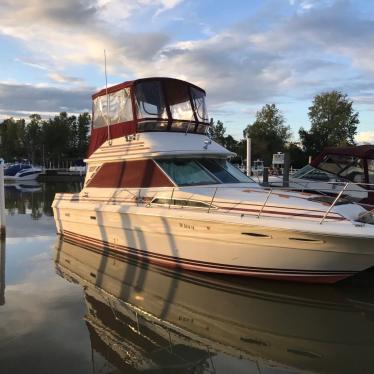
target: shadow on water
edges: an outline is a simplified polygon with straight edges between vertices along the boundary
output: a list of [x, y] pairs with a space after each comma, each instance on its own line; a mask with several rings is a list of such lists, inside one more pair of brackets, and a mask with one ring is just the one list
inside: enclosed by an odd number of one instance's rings
[[[212, 276], [182, 271], [177, 272], [139, 261], [112, 251], [105, 253], [106, 261], [103, 267], [102, 251], [98, 248], [77, 246], [66, 241], [56, 243], [55, 259], [57, 272], [67, 280], [80, 284], [83, 288], [87, 307], [85, 319], [94, 351], [121, 371], [132, 370], [169, 370], [173, 372], [215, 372], [219, 369], [235, 371], [239, 367], [246, 368], [246, 372], [298, 372], [339, 373], [374, 372], [374, 274], [366, 274], [365, 287], [361, 281], [334, 287], [297, 284], [218, 276]], [[100, 287], [96, 281], [100, 276]], [[141, 282], [137, 276], [140, 272]]]

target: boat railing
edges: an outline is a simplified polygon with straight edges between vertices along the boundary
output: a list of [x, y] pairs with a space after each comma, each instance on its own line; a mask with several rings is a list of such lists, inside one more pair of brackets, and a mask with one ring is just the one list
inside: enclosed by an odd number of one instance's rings
[[[261, 218], [267, 206], [272, 195], [278, 194], [282, 191], [293, 192], [299, 192], [299, 189], [284, 187], [273, 187], [261, 188], [241, 185], [239, 186], [183, 186], [170, 188], [170, 187], [130, 189], [121, 189], [122, 192], [126, 191], [130, 194], [138, 206], [144, 204], [148, 207], [160, 206], [160, 204], [167, 205], [169, 209], [174, 208], [196, 208], [202, 211], [209, 213], [218, 208], [227, 213], [232, 213], [236, 211], [238, 206], [244, 202], [243, 200], [234, 201], [232, 205], [228, 206], [229, 202], [225, 201], [226, 205], [225, 208], [215, 205], [215, 201], [222, 203], [222, 199], [217, 201], [217, 197], [223, 197], [219, 192], [236, 189], [241, 190], [250, 188], [254, 192], [267, 193], [262, 203], [253, 205], [258, 207], [257, 211], [252, 210], [251, 213], [244, 212], [240, 209], [240, 213], [238, 212], [242, 217], [246, 215], [254, 215], [258, 218]], [[374, 212], [374, 205], [367, 203], [360, 203], [359, 200], [346, 195], [351, 191], [352, 192], [367, 194], [371, 191], [374, 193], [374, 184], [366, 184], [371, 190], [358, 190], [353, 187], [357, 186], [362, 186], [362, 183], [346, 182], [343, 186], [341, 182], [328, 182], [331, 183], [338, 183], [341, 188], [336, 190], [326, 189], [318, 189], [318, 192], [326, 195], [321, 202], [329, 204], [319, 223], [323, 225], [332, 210], [337, 204], [339, 200], [344, 198], [347, 202], [363, 206], [369, 213]], [[304, 192], [308, 190], [316, 195], [315, 190], [312, 186], [310, 189], [304, 189]], [[185, 193], [182, 195], [176, 193], [177, 191]]]

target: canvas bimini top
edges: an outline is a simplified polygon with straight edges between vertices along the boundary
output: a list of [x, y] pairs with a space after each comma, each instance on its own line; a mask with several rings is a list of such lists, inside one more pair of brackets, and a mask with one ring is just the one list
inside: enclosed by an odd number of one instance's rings
[[129, 81], [103, 89], [92, 96], [93, 105], [91, 139], [88, 153], [88, 157], [109, 138], [112, 139], [141, 132], [160, 131], [191, 132], [205, 135], [209, 126], [209, 122], [205, 100], [205, 91], [197, 86], [182, 80], [171, 78], [154, 77]]
[[374, 190], [374, 163], [374, 145], [360, 145], [362, 146], [339, 147], [327, 147], [318, 155], [314, 158], [311, 164], [312, 166], [356, 183], [362, 183], [369, 184], [366, 189]]

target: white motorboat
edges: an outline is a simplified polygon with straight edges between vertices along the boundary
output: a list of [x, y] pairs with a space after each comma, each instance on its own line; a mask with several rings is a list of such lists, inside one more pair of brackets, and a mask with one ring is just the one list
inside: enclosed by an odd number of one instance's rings
[[167, 78], [147, 78], [124, 83], [93, 94], [93, 123], [85, 183], [81, 192], [76, 194], [56, 194], [53, 204], [57, 232], [73, 241], [123, 253], [165, 266], [199, 271], [309, 282], [332, 283], [374, 266], [374, 233], [373, 214], [356, 204], [305, 193], [290, 191], [275, 191], [261, 187], [226, 161], [233, 154], [206, 136], [209, 123], [205, 105], [205, 92], [197, 86], [179, 80]]
[[5, 169], [4, 174], [4, 180], [7, 181], [18, 182], [23, 181], [36, 180], [42, 171], [42, 169], [27, 163], [17, 163], [11, 165]]

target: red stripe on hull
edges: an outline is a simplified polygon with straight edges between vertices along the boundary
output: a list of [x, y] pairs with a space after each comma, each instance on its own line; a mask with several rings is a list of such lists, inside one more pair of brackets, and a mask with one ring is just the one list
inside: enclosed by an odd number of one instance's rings
[[173, 269], [181, 269], [191, 271], [239, 276], [246, 276], [265, 279], [288, 281], [296, 282], [309, 283], [332, 284], [352, 276], [357, 272], [326, 272], [326, 275], [322, 272], [318, 273], [317, 271], [311, 272], [300, 270], [287, 270], [281, 269], [272, 271], [271, 269], [256, 269], [250, 268], [237, 270], [228, 267], [226, 268], [221, 264], [204, 264], [200, 265], [191, 263], [191, 260], [186, 259], [177, 259], [167, 256], [163, 258], [157, 257], [157, 254], [147, 253], [147, 255], [142, 254], [140, 251], [134, 252], [134, 250], [123, 246], [103, 242], [97, 239], [94, 239], [70, 232], [64, 235], [65, 241], [78, 245], [91, 247], [102, 251], [104, 249], [123, 254], [127, 256], [139, 259], [143, 262], [147, 262], [156, 265]]

